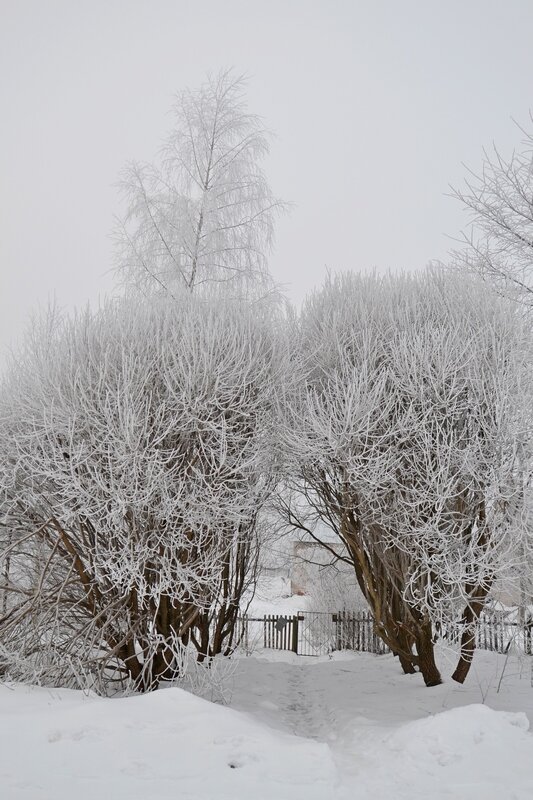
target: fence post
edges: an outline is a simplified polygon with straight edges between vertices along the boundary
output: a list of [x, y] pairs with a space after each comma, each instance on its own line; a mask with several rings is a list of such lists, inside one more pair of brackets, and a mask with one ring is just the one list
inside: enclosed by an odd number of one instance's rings
[[340, 612], [332, 614], [332, 621], [335, 625], [335, 632], [334, 636], [335, 640], [335, 648], [337, 651], [341, 650], [341, 631]]
[[533, 626], [533, 617], [528, 614], [524, 626], [524, 653], [528, 656], [532, 655], [531, 648], [531, 629]]
[[292, 615], [292, 643], [291, 648], [294, 653], [298, 654], [299, 625], [299, 619], [298, 615]]
[[242, 617], [242, 635], [241, 637], [244, 641], [244, 645], [246, 654], [249, 655], [249, 638], [248, 623], [248, 619], [246, 615]]

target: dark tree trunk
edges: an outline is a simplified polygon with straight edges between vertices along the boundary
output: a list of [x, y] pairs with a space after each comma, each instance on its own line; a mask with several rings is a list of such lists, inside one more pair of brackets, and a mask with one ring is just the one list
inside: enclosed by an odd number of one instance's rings
[[455, 670], [451, 679], [463, 684], [469, 672], [473, 659], [476, 646], [476, 630], [475, 625], [483, 608], [484, 602], [480, 600], [472, 603], [465, 607], [463, 614], [462, 621], [464, 626], [461, 638], [461, 645], [460, 656]]
[[429, 622], [425, 622], [419, 626], [416, 635], [416, 649], [418, 656], [418, 664], [426, 685], [429, 687], [439, 685], [443, 682], [438, 668], [435, 661], [434, 646], [431, 625]]
[[[461, 646], [460, 657], [453, 675], [452, 679], [462, 684], [468, 675], [473, 659], [476, 646], [476, 624], [482, 611], [493, 581], [493, 577], [486, 578], [482, 584], [466, 583], [467, 596], [471, 599], [463, 611], [462, 622], [464, 626], [461, 638]], [[485, 506], [483, 500], [479, 507], [479, 534], [476, 544], [485, 551], [490, 541], [490, 530], [485, 526], [486, 518]]]
[[412, 660], [408, 658], [402, 653], [394, 653], [394, 655], [397, 655], [404, 674], [416, 674], [416, 668]]
[[130, 638], [121, 646], [116, 651], [118, 656], [122, 661], [127, 672], [134, 684], [141, 692], [145, 690], [145, 688], [141, 679], [143, 669], [135, 651], [135, 646], [133, 638]]
[[399, 645], [399, 649], [392, 648], [393, 654], [398, 657], [401, 666], [404, 674], [414, 674], [417, 672], [414, 660], [416, 659], [412, 650], [414, 639], [407, 631], [396, 629], [394, 637]]

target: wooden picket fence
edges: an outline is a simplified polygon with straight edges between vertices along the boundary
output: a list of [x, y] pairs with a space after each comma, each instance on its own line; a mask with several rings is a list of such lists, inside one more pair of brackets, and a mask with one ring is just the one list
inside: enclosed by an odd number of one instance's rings
[[343, 611], [332, 615], [332, 619], [335, 626], [335, 650], [349, 650], [379, 654], [386, 654], [390, 650], [376, 632], [373, 618], [370, 612], [360, 612], [356, 614], [347, 611]]
[[[262, 617], [241, 617], [239, 621], [239, 639], [241, 648], [250, 653], [259, 648], [291, 651], [299, 655], [310, 656], [325, 655], [336, 650], [350, 650], [381, 655], [390, 651], [377, 634], [371, 613], [343, 611], [335, 613], [304, 611], [294, 615], [266, 615]], [[484, 614], [476, 624], [476, 646], [480, 649], [506, 653], [511, 648], [527, 655], [533, 655], [533, 617], [522, 624], [508, 620], [500, 615]], [[456, 646], [464, 627], [458, 622], [441, 634], [444, 641]]]
[[298, 615], [294, 616], [288, 616], [266, 615], [263, 620], [263, 642], [265, 648], [271, 648], [281, 650], [291, 650], [298, 654], [299, 623], [300, 619]]
[[266, 615], [262, 617], [253, 617], [245, 615], [239, 618], [239, 634], [238, 638], [241, 647], [247, 653], [251, 653], [256, 649], [262, 647], [266, 649], [288, 650], [298, 653], [299, 625], [301, 618], [297, 615], [286, 616], [278, 615]]
[[353, 613], [345, 611], [334, 614], [322, 612], [303, 611], [291, 616], [275, 615], [266, 615], [262, 617], [252, 617], [244, 616], [240, 618], [240, 646], [248, 653], [261, 646], [265, 648], [291, 651], [299, 655], [310, 656], [324, 655], [336, 650], [348, 649], [381, 654], [389, 651], [374, 630], [374, 624], [370, 612]]
[[[527, 655], [533, 655], [533, 618], [529, 617], [521, 623], [507, 619], [501, 614], [496, 615], [484, 613], [476, 623], [476, 648], [501, 653], [507, 653], [511, 648]], [[464, 626], [459, 622], [453, 626], [447, 638], [453, 642], [459, 642]]]

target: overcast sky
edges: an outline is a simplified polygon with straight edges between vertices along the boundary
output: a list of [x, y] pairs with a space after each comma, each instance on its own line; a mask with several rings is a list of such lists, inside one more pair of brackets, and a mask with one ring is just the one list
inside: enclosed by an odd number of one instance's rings
[[270, 263], [274, 277], [287, 284], [290, 296], [297, 302], [332, 269], [412, 269], [445, 255], [451, 244], [444, 235], [457, 233], [466, 220], [457, 202], [445, 197], [449, 183], [461, 183], [465, 162], [474, 167], [480, 164], [481, 147], [495, 142], [505, 152], [520, 140], [511, 116], [525, 124], [533, 104], [533, 0], [319, 0], [33, 0], [0, 0], [0, 350], [19, 337], [31, 311], [55, 296], [60, 304], [73, 307], [112, 291], [110, 231], [119, 204], [114, 183], [126, 159], [151, 160], [167, 130], [173, 94], [182, 87], [199, 85], [207, 72], [230, 66], [249, 74], [249, 105], [277, 135], [266, 169], [274, 192], [296, 204], [291, 216], [279, 223], [276, 250]]

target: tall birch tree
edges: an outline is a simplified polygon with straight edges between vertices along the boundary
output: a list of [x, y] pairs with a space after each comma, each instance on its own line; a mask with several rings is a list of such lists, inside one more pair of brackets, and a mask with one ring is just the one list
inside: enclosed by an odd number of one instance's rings
[[122, 171], [120, 186], [127, 205], [126, 215], [116, 226], [118, 265], [125, 284], [171, 292], [179, 285], [191, 291], [206, 282], [229, 282], [246, 291], [271, 287], [266, 260], [273, 242], [275, 217], [285, 206], [272, 192], [260, 164], [269, 151], [269, 135], [260, 117], [248, 111], [245, 96], [246, 81], [229, 70], [207, 79], [197, 90], [186, 89], [178, 93], [173, 110], [173, 127], [164, 141], [158, 157], [153, 163], [130, 163]]

